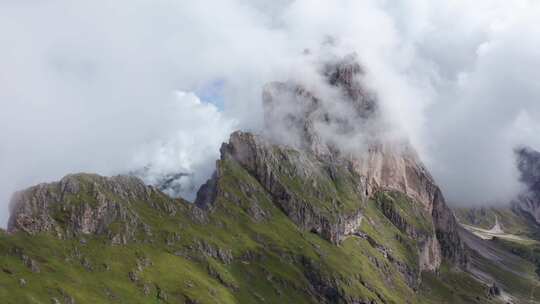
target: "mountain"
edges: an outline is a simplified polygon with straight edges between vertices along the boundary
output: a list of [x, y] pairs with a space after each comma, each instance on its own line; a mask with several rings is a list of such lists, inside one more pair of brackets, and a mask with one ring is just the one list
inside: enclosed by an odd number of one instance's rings
[[[38, 185], [16, 193], [12, 200], [8, 230], [0, 233], [0, 296], [4, 303], [353, 303], [501, 303], [540, 299], [540, 290], [528, 290], [533, 279], [520, 275], [533, 263], [515, 255], [510, 258], [516, 268], [501, 267], [467, 247], [462, 230], [434, 180], [407, 141], [386, 136], [387, 128], [375, 97], [362, 83], [363, 70], [352, 55], [322, 63], [320, 69], [324, 89], [313, 91], [294, 81], [270, 83], [263, 90], [266, 131], [259, 135], [237, 130], [222, 147], [215, 173], [200, 189], [193, 203], [174, 198], [132, 176], [104, 177], [92, 174], [71, 174], [56, 182]], [[502, 284], [492, 279], [502, 275], [514, 284]]]
[[[468, 246], [476, 249], [475, 253], [496, 264], [501, 268], [514, 271], [520, 276], [524, 286], [522, 292], [527, 292], [533, 293], [537, 286], [540, 273], [540, 159], [540, 153], [530, 148], [524, 147], [515, 150], [517, 168], [520, 173], [520, 180], [524, 187], [523, 192], [505, 206], [489, 206], [473, 208], [455, 208], [454, 211], [464, 229], [460, 233]], [[516, 279], [510, 279], [505, 276], [500, 275], [491, 279], [499, 284], [511, 285], [516, 283]], [[528, 280], [529, 288], [525, 288]], [[526, 270], [527, 263], [530, 268]], [[534, 275], [530, 274], [534, 269]]]
[[510, 233], [534, 238], [538, 238], [539, 227], [540, 223], [540, 152], [528, 147], [522, 147], [515, 150], [516, 161], [516, 165], [520, 175], [520, 180], [525, 189], [515, 198], [506, 205], [497, 207], [463, 208], [456, 209], [456, 213], [462, 223], [486, 229], [493, 227], [497, 221], [503, 229]]
[[516, 149], [516, 153], [518, 161], [518, 168], [521, 174], [521, 181], [526, 187], [526, 191], [521, 194], [513, 203], [515, 208], [524, 212], [531, 216], [537, 224], [540, 224], [540, 152], [539, 152], [527, 147]]

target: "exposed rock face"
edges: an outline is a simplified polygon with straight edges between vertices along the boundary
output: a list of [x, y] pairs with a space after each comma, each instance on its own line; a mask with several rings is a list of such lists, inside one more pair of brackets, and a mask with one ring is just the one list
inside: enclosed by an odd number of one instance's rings
[[[442, 261], [465, 266], [467, 258], [453, 213], [447, 207], [440, 190], [407, 141], [387, 140], [375, 96], [363, 87], [361, 66], [351, 56], [324, 65], [320, 73], [326, 80], [325, 93], [308, 91], [298, 84], [276, 83], [267, 86], [264, 94], [268, 132], [262, 136], [236, 131], [222, 147], [215, 174], [199, 191], [194, 204], [171, 198], [136, 178], [123, 176], [109, 178], [86, 174], [69, 175], [59, 182], [39, 185], [17, 193], [12, 200], [8, 235], [0, 229], [0, 271], [11, 279], [1, 281], [0, 294], [10, 297], [9, 289], [25, 286], [30, 299], [42, 300], [43, 295], [54, 302], [138, 302], [142, 295], [161, 302], [198, 303], [228, 302], [257, 303], [301, 302], [306, 303], [441, 303], [461, 299], [468, 301], [475, 295], [485, 296], [486, 289], [455, 282], [461, 278], [474, 283], [468, 272], [440, 266]], [[95, 284], [80, 284], [96, 278], [104, 279], [102, 291], [96, 293]], [[55, 234], [61, 240], [23, 235], [41, 233]], [[17, 281], [20, 269], [26, 270], [31, 282]], [[61, 286], [72, 293], [73, 297], [61, 289], [55, 294], [50, 292], [50, 286]], [[426, 281], [421, 271], [440, 272], [440, 276], [430, 275]], [[531, 284], [519, 282], [519, 289], [528, 290]], [[332, 107], [330, 97], [337, 98], [338, 110]], [[114, 244], [126, 244], [113, 247], [102, 239], [104, 235]], [[71, 280], [80, 270], [84, 273], [79, 280]], [[485, 270], [500, 275], [490, 264]], [[172, 175], [171, 183], [182, 176]], [[451, 280], [438, 280], [448, 274]], [[292, 139], [274, 137], [291, 135]], [[497, 296], [494, 287], [489, 294]]]
[[[133, 238], [137, 229], [141, 229], [147, 233], [149, 228], [141, 221], [130, 205], [143, 201], [152, 201], [151, 196], [155, 191], [152, 187], [148, 187], [138, 178], [127, 176], [116, 176], [110, 178], [87, 174], [76, 174], [66, 176], [59, 182], [37, 185], [26, 190], [15, 193], [10, 204], [11, 214], [8, 225], [8, 232], [24, 231], [31, 234], [42, 232], [52, 232], [61, 237], [71, 237], [81, 234], [96, 234], [109, 236], [114, 243], [124, 243]], [[174, 207], [170, 206], [169, 211], [174, 213]]]
[[381, 189], [395, 190], [406, 194], [423, 204], [426, 211], [431, 212], [433, 209], [433, 203], [439, 189], [430, 174], [420, 161], [416, 154], [411, 147], [403, 143], [378, 143], [370, 146], [368, 150], [364, 155], [356, 156], [352, 156], [350, 159], [352, 169], [360, 176], [365, 177], [367, 195], [369, 196]]
[[526, 184], [531, 191], [536, 191], [540, 192], [540, 152], [536, 151], [532, 148], [524, 147], [525, 148], [520, 148], [515, 151], [517, 158], [517, 165], [519, 170], [521, 174], [521, 181]]
[[[231, 136], [229, 143], [223, 145], [221, 150], [223, 159], [233, 159], [249, 171], [272, 195], [281, 208], [294, 222], [305, 230], [317, 232], [330, 241], [338, 243], [348, 236], [353, 234], [360, 227], [363, 217], [361, 206], [378, 190], [396, 190], [396, 188], [388, 185], [380, 186], [368, 183], [369, 179], [361, 175], [346, 161], [328, 164], [303, 151], [298, 151], [271, 143], [260, 136], [242, 132], [235, 132]], [[439, 266], [443, 256], [461, 265], [466, 263], [465, 251], [459, 237], [455, 233], [457, 226], [453, 215], [443, 201], [439, 190], [422, 166], [416, 166], [422, 168], [421, 185], [434, 192], [430, 193], [424, 190], [425, 198], [429, 198], [428, 193], [432, 196], [432, 201], [421, 201], [420, 211], [433, 219], [433, 229], [421, 233], [416, 231], [395, 213], [389, 211], [384, 214], [398, 227], [412, 237], [418, 239], [421, 245], [420, 260], [421, 270], [436, 270]], [[331, 192], [325, 193], [324, 183], [338, 180], [347, 180], [356, 189], [350, 212], [339, 208], [340, 199], [339, 193]], [[334, 212], [329, 214], [308, 198], [318, 199]], [[289, 181], [298, 179], [312, 182], [296, 186], [301, 187], [299, 192]], [[414, 199], [416, 193], [402, 191]], [[372, 171], [382, 168], [373, 166]], [[311, 192], [313, 196], [305, 196]]]
[[197, 196], [195, 201], [195, 205], [203, 209], [208, 209], [216, 198], [217, 194], [217, 187], [218, 171], [216, 171], [210, 179], [206, 183], [202, 185], [197, 194]]
[[[394, 225], [407, 235], [418, 242], [419, 250], [419, 262], [420, 270], [434, 271], [438, 269], [442, 261], [441, 247], [436, 236], [436, 232], [431, 213], [427, 212], [421, 204], [408, 206], [409, 212], [401, 212], [402, 208], [397, 201], [402, 196], [406, 195], [405, 193], [394, 191], [392, 196], [387, 193], [389, 192], [377, 193], [375, 199], [379, 205], [382, 212]], [[417, 203], [417, 201], [412, 202]]]
[[519, 195], [517, 199], [512, 203], [514, 207], [530, 215], [535, 219], [536, 223], [540, 224], [540, 152], [534, 150], [530, 148], [524, 147], [517, 149], [516, 148], [517, 166], [521, 176], [520, 177], [521, 182], [526, 186], [526, 191]]
[[[267, 136], [274, 142], [289, 145], [301, 151], [296, 161], [298, 168], [309, 168], [300, 170], [306, 177], [318, 175], [312, 171], [320, 161], [332, 168], [345, 167], [353, 179], [360, 200], [370, 198], [380, 190], [393, 190], [404, 193], [421, 204], [424, 210], [431, 215], [435, 229], [432, 237], [426, 239], [421, 262], [426, 269], [436, 269], [441, 262], [441, 255], [461, 265], [466, 263], [465, 250], [457, 232], [457, 222], [445, 202], [440, 190], [412, 147], [406, 141], [385, 139], [386, 125], [380, 116], [376, 96], [362, 85], [363, 72], [354, 55], [325, 64], [323, 72], [330, 92], [320, 96], [306, 90], [301, 84], [287, 83], [271, 83], [265, 87], [263, 95]], [[310, 228], [314, 219], [320, 219], [305, 204], [289, 203], [295, 200], [279, 181], [279, 171], [270, 164], [280, 162], [286, 153], [274, 153], [277, 149], [257, 138], [241, 133], [232, 134], [230, 143], [223, 148], [258, 178], [267, 189], [282, 201], [282, 208], [302, 222], [304, 227]], [[336, 227], [331, 234], [333, 240], [340, 240], [344, 235], [335, 232], [344, 230]], [[319, 221], [314, 227], [322, 227], [329, 225]], [[345, 224], [348, 220], [344, 218], [340, 222]], [[315, 229], [325, 231], [324, 227]]]
[[[379, 113], [375, 95], [362, 85], [363, 70], [357, 61], [356, 55], [352, 54], [342, 59], [338, 59], [325, 63], [321, 75], [327, 82], [318, 85], [322, 87], [318, 95], [309, 91], [301, 83], [283, 82], [275, 82], [267, 84], [263, 90], [263, 103], [265, 114], [266, 133], [276, 142], [311, 151], [321, 158], [331, 158], [344, 147], [348, 145], [345, 141], [349, 141], [358, 135], [362, 134], [363, 140], [375, 138], [378, 126], [371, 121], [379, 119]], [[350, 148], [357, 151], [360, 143], [353, 141]]]
[[441, 246], [437, 238], [433, 237], [429, 237], [425, 242], [420, 253], [419, 264], [421, 270], [430, 271], [435, 271], [438, 269], [442, 262]]
[[[340, 196], [335, 189], [326, 186], [336, 179], [345, 175], [344, 168], [337, 165], [329, 165], [322, 163], [305, 152], [295, 150], [285, 147], [272, 144], [263, 138], [250, 133], [236, 132], [231, 135], [229, 143], [222, 146], [221, 151], [223, 160], [231, 159], [239, 163], [255, 177], [275, 199], [281, 209], [298, 225], [306, 230], [319, 233], [332, 242], [338, 243], [346, 236], [352, 234], [361, 223], [362, 216], [359, 203], [349, 211], [340, 211]], [[297, 180], [307, 181], [304, 185], [294, 184]], [[325, 205], [318, 208], [316, 201]]]
[[442, 195], [441, 189], [437, 189], [433, 203], [433, 210], [432, 212], [433, 220], [436, 230], [436, 236], [441, 248], [441, 252], [443, 256], [457, 265], [466, 266], [468, 259], [465, 249], [464, 244], [459, 235], [459, 225], [453, 213], [446, 204]]
[[368, 118], [377, 114], [378, 106], [374, 94], [365, 88], [361, 83], [359, 78], [364, 75], [364, 72], [358, 61], [357, 57], [354, 53], [326, 64], [324, 73], [331, 85], [338, 87], [343, 91], [347, 99], [351, 100], [357, 114], [363, 118]]

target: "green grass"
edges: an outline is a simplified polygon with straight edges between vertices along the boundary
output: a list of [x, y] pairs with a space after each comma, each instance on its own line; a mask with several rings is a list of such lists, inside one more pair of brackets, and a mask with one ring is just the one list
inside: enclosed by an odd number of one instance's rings
[[495, 219], [497, 218], [502, 228], [506, 233], [525, 236], [539, 240], [540, 240], [539, 227], [531, 216], [520, 211], [507, 207], [483, 207], [479, 208], [454, 208], [454, 212], [461, 223], [485, 229], [491, 229], [495, 224]]
[[[108, 191], [109, 199], [118, 202], [150, 228], [150, 234], [138, 227], [134, 238], [125, 245], [112, 245], [108, 235], [77, 235], [67, 239], [59, 239], [51, 234], [43, 233], [31, 236], [23, 233], [8, 235], [0, 232], [0, 298], [2, 303], [51, 303], [53, 297], [63, 302], [65, 295], [72, 296], [77, 303], [345, 303], [355, 302], [394, 303], [443, 303], [440, 299], [452, 299], [459, 303], [466, 303], [481, 293], [482, 286], [466, 274], [444, 268], [439, 276], [428, 273], [422, 275], [424, 283], [420, 286], [407, 280], [403, 266], [416, 277], [420, 276], [418, 264], [419, 235], [433, 233], [432, 223], [416, 202], [395, 192], [382, 192], [372, 200], [363, 200], [352, 183], [352, 178], [344, 168], [336, 168], [332, 178], [320, 167], [315, 168], [309, 180], [292, 165], [302, 155], [291, 153], [281, 157], [289, 157], [292, 167], [280, 170], [284, 175], [279, 180], [287, 189], [317, 210], [319, 214], [332, 220], [336, 214], [361, 211], [364, 217], [360, 230], [370, 238], [349, 237], [337, 245], [315, 233], [304, 230], [291, 220], [259, 182], [236, 162], [229, 160], [219, 162], [218, 198], [202, 222], [193, 216], [194, 206], [182, 200], [172, 199], [158, 192], [152, 193], [149, 201], [123, 201]], [[62, 229], [66, 228], [65, 210], [77, 207], [81, 199], [88, 204], [94, 203], [89, 189], [85, 195], [68, 198], [63, 204], [68, 207], [53, 210]], [[380, 207], [385, 204], [402, 219], [408, 229], [396, 224]], [[22, 261], [23, 254], [37, 262], [41, 272], [33, 273]], [[121, 222], [113, 222], [107, 229], [113, 233], [121, 233], [125, 227]], [[82, 175], [80, 180], [84, 189], [97, 178]], [[264, 219], [255, 219], [252, 214], [255, 207], [264, 212]], [[22, 278], [28, 283], [23, 286], [19, 283]]]
[[487, 287], [473, 278], [467, 273], [460, 270], [453, 269], [447, 265], [443, 265], [438, 275], [434, 273], [423, 273], [423, 281], [419, 292], [420, 298], [420, 303], [460, 304], [483, 303], [499, 303], [503, 304], [503, 302], [493, 298], [488, 297]]

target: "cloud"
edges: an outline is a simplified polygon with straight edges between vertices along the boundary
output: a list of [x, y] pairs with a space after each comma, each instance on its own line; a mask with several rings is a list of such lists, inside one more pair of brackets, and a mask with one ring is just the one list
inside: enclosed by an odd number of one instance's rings
[[[445, 190], [445, 194], [452, 202], [460, 204], [499, 203], [507, 201], [521, 189], [512, 148], [524, 144], [539, 148], [539, 138], [526, 130], [536, 129], [540, 118], [540, 87], [537, 80], [540, 76], [540, 57], [536, 51], [540, 45], [540, 23], [536, 17], [540, 12], [539, 3], [531, 1], [509, 1], [503, 2], [481, 1], [475, 5], [459, 2], [439, 19], [433, 22], [430, 37], [420, 45], [420, 53], [430, 54], [424, 60], [430, 60], [438, 73], [435, 88], [434, 104], [427, 108], [425, 115], [428, 124], [425, 128], [424, 141], [430, 145], [429, 154], [432, 170]], [[432, 37], [446, 35], [444, 42]], [[453, 22], [459, 15], [461, 21], [457, 25]]]
[[316, 49], [330, 35], [340, 42], [331, 55], [344, 55], [355, 50], [366, 70], [366, 83], [378, 94], [383, 112], [403, 135], [411, 139], [452, 201], [474, 203], [504, 199], [517, 191], [512, 152], [516, 144], [540, 145], [537, 134], [540, 111], [539, 72], [539, 4], [534, 1], [438, 1], [416, 0], [400, 3], [382, 0], [354, 1], [290, 0], [270, 1], [258, 0], [188, 1], [156, 0], [74, 2], [65, 0], [0, 1], [0, 5], [0, 175], [0, 218], [7, 219], [7, 201], [12, 191], [38, 182], [56, 179], [69, 172], [86, 171], [113, 174], [151, 164], [153, 178], [177, 168], [198, 173], [195, 185], [212, 169], [220, 143], [234, 127], [257, 131], [262, 129], [261, 89], [268, 81], [315, 77], [301, 55], [305, 48]]
[[[215, 162], [219, 157], [219, 150], [221, 143], [226, 141], [236, 125], [236, 121], [224, 118], [215, 105], [202, 102], [194, 93], [177, 92], [175, 98], [162, 113], [160, 125], [162, 131], [155, 134], [151, 141], [144, 144], [136, 149], [131, 167], [135, 169], [135, 173], [144, 178], [148, 183], [160, 185], [168, 181], [169, 185], [164, 186], [164, 190], [174, 196], [181, 196], [192, 201], [199, 186], [205, 182], [215, 169]], [[181, 173], [186, 174], [174, 179], [174, 176]], [[176, 188], [169, 183], [178, 183]]]

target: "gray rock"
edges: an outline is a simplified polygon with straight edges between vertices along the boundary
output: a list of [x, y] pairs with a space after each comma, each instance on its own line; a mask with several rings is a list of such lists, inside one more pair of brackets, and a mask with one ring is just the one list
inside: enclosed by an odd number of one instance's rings
[[145, 283], [146, 284], [143, 284], [142, 290], [144, 295], [146, 296], [150, 295], [152, 289], [150, 285]]
[[501, 295], [501, 291], [499, 287], [495, 284], [491, 284], [493, 285], [489, 286], [488, 291], [487, 290], [488, 297], [492, 298], [497, 297]]
[[[350, 113], [342, 117], [340, 112], [329, 111], [326, 105], [329, 101], [306, 90], [301, 84], [290, 83], [272, 83], [265, 86], [263, 94], [266, 132], [262, 137], [242, 132], [235, 132], [221, 149], [221, 158], [234, 160], [255, 177], [284, 212], [302, 229], [315, 232], [332, 242], [337, 244], [349, 235], [353, 234], [362, 222], [361, 204], [381, 190], [402, 192], [418, 203], [420, 209], [433, 219], [433, 231], [423, 242], [420, 265], [426, 270], [437, 270], [443, 256], [463, 267], [467, 262], [466, 252], [457, 232], [457, 221], [445, 202], [441, 191], [408, 142], [403, 140], [386, 139], [384, 127], [378, 128], [372, 126], [385, 126], [378, 112], [378, 102], [375, 96], [365, 88], [362, 82], [363, 72], [354, 54], [344, 58], [332, 60], [326, 64], [322, 75], [335, 90]], [[354, 187], [358, 198], [358, 209], [346, 213], [341, 211], [339, 198], [333, 193], [326, 193], [320, 189], [320, 183], [332, 185], [337, 180], [349, 180]], [[359, 133], [364, 134], [367, 139], [349, 148], [321, 131], [321, 126], [335, 128], [337, 133], [331, 133], [335, 137], [353, 138]], [[312, 181], [301, 186], [301, 190], [296, 190], [289, 184], [289, 180]], [[314, 204], [313, 200], [319, 200], [332, 210], [329, 214]], [[212, 190], [219, 195], [227, 195], [223, 189]], [[254, 218], [260, 218], [259, 213], [251, 211]], [[212, 184], [220, 177], [217, 171]]]
[[[82, 235], [107, 235], [113, 244], [125, 244], [135, 238], [136, 231], [141, 230], [148, 236], [153, 235], [149, 226], [142, 222], [132, 205], [142, 201], [147, 202], [154, 208], [170, 214], [176, 212], [177, 208], [173, 200], [151, 187], [146, 185], [138, 178], [127, 176], [104, 177], [91, 174], [75, 174], [64, 177], [61, 181], [47, 184], [42, 184], [14, 193], [10, 204], [11, 214], [8, 224], [8, 232], [12, 233], [22, 231], [32, 234], [43, 232], [49, 232], [61, 238], [80, 237], [81, 244], [86, 244], [86, 238]], [[152, 200], [151, 195], [164, 198], [158, 205]]]
[[93, 266], [90, 260], [86, 257], [85, 257], [81, 260], [81, 264], [87, 271], [91, 271], [93, 270]]
[[163, 301], [167, 301], [169, 297], [167, 293], [162, 289], [158, 286], [156, 286], [157, 290], [157, 297], [158, 299]]
[[139, 281], [139, 278], [137, 272], [133, 271], [130, 271], [128, 274], [129, 279], [133, 282], [135, 282]]
[[24, 265], [28, 267], [32, 272], [36, 273], [40, 273], [40, 268], [38, 263], [37, 262], [26, 255], [23, 254], [21, 257], [22, 260]]
[[520, 181], [524, 184], [526, 189], [515, 199], [513, 200], [512, 205], [515, 210], [522, 211], [532, 216], [536, 223], [540, 225], [540, 152], [527, 147], [523, 147], [515, 150], [517, 161], [517, 165], [520, 175]]

